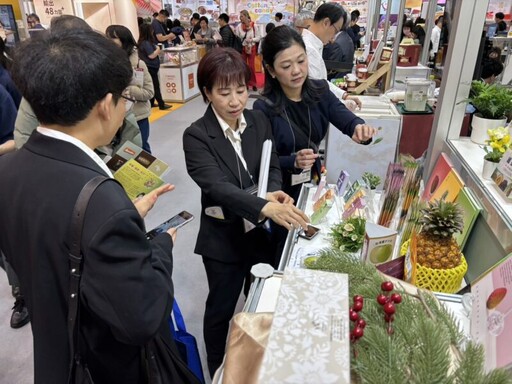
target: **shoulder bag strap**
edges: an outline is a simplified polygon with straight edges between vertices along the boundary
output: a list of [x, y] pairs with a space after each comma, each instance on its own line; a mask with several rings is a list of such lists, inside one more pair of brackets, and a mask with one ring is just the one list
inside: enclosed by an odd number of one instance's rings
[[80, 193], [75, 204], [71, 221], [70, 235], [69, 272], [69, 291], [68, 314], [68, 339], [70, 351], [70, 366], [68, 380], [68, 384], [72, 379], [73, 369], [76, 359], [79, 358], [79, 341], [78, 332], [76, 329], [76, 322], [79, 321], [80, 283], [82, 268], [81, 240], [85, 213], [90, 199], [95, 190], [104, 182], [110, 179], [104, 176], [97, 176], [89, 181], [83, 188]]

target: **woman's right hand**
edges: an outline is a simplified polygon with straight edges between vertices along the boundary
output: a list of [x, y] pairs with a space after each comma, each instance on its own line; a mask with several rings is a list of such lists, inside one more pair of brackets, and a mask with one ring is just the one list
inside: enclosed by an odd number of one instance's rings
[[300, 169], [306, 170], [311, 169], [311, 168], [315, 162], [319, 155], [314, 153], [315, 152], [311, 149], [302, 149], [296, 153], [295, 163], [294, 164], [295, 168]]
[[275, 223], [284, 227], [288, 230], [301, 227], [305, 230], [307, 229], [307, 223], [309, 222], [309, 218], [298, 208], [291, 204], [287, 204], [272, 202], [268, 202], [263, 208], [261, 212], [263, 216], [268, 218], [275, 222]]

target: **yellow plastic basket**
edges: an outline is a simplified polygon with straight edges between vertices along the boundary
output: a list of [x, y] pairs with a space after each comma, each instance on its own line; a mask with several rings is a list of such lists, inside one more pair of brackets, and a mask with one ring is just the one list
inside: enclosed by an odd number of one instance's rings
[[[461, 262], [459, 266], [449, 269], [434, 269], [417, 264], [416, 279], [415, 285], [422, 288], [438, 292], [451, 293], [455, 293], [459, 291], [464, 277], [467, 271], [468, 266], [463, 254], [461, 254]], [[410, 241], [406, 241], [401, 248], [401, 254], [406, 255]]]

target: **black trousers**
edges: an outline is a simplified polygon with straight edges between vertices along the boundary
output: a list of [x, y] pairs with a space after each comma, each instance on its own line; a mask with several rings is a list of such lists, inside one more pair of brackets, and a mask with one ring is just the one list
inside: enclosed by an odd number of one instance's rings
[[158, 75], [159, 69], [157, 68], [148, 67], [148, 70], [152, 79], [153, 84], [154, 88], [154, 96], [150, 101], [150, 102], [153, 107], [154, 104], [155, 98], [157, 102], [159, 107], [164, 107], [165, 103], [162, 97], [160, 88], [159, 77]]
[[225, 351], [226, 341], [229, 329], [229, 323], [234, 313], [245, 279], [247, 283], [243, 292], [247, 295], [249, 288], [250, 270], [253, 265], [263, 262], [273, 265], [274, 261], [274, 253], [269, 238], [270, 234], [260, 227], [244, 235], [247, 239], [247, 252], [241, 256], [239, 263], [227, 263], [209, 258], [203, 255], [203, 260], [208, 280], [209, 290], [203, 324], [203, 331], [207, 354], [208, 366], [211, 378], [222, 363]]

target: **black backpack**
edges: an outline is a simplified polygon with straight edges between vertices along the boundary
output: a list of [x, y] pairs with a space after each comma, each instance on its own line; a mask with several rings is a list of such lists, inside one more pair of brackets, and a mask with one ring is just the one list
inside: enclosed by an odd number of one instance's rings
[[232, 31], [233, 35], [233, 44], [232, 48], [236, 50], [237, 52], [242, 53], [243, 51], [243, 47], [242, 43], [243, 43], [241, 39], [237, 34]]

